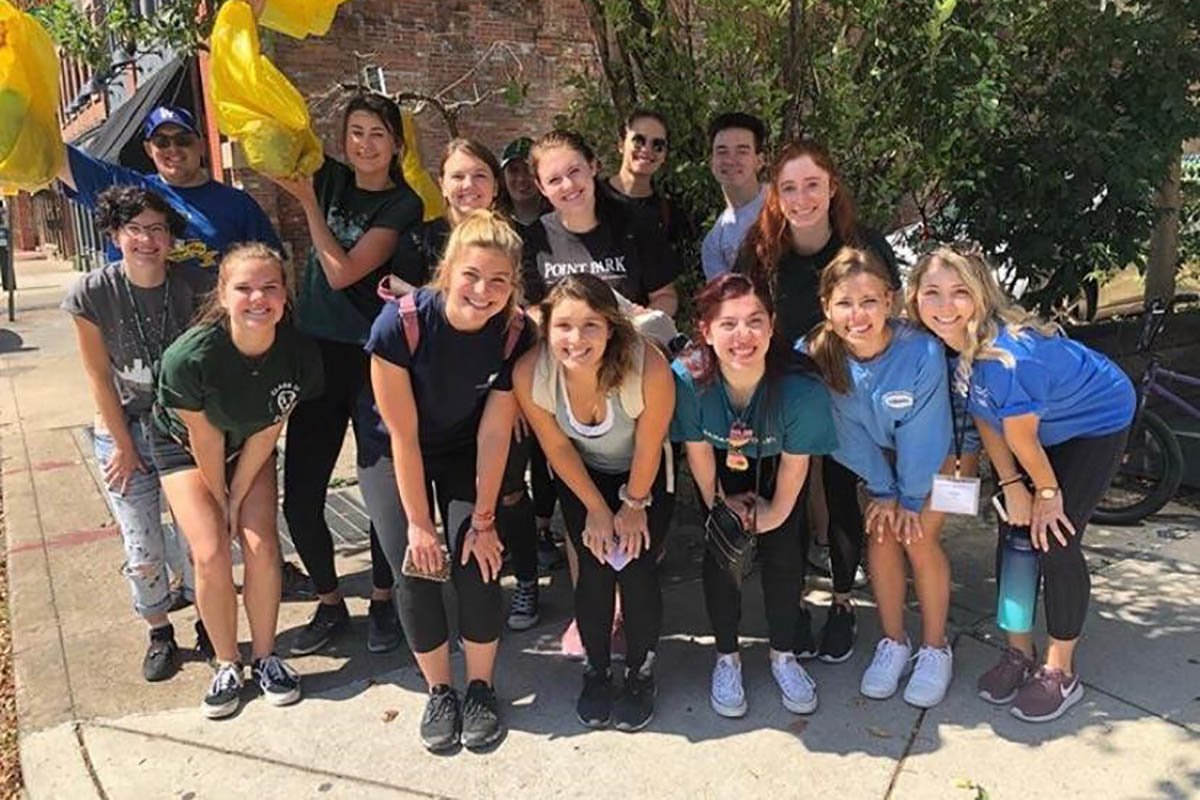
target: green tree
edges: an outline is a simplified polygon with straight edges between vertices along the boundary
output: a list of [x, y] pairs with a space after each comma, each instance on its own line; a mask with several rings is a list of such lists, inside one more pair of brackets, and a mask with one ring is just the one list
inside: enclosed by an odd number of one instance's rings
[[715, 184], [708, 175], [702, 125], [714, 112], [735, 108], [752, 111], [772, 122], [774, 132], [815, 136], [830, 146], [855, 193], [865, 222], [887, 229], [914, 215], [924, 222], [916, 235], [941, 239], [972, 237], [1032, 288], [1030, 297], [1045, 308], [1076, 292], [1082, 278], [1143, 260], [1156, 213], [1153, 196], [1182, 140], [1200, 132], [1200, 112], [1193, 87], [1200, 79], [1200, 3], [1179, 0], [1115, 3], [1060, 3], [1047, 0], [822, 0], [608, 0], [589, 0], [587, 7], [601, 65], [573, 76], [577, 97], [567, 121], [591, 136], [604, 152], [615, 138], [615, 121], [635, 103], [665, 112], [672, 125], [672, 154], [663, 184], [700, 219], [707, 220], [721, 207]]

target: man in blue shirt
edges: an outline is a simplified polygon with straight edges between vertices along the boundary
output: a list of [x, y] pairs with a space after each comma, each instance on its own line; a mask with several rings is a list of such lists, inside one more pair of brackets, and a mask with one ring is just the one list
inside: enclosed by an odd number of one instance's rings
[[702, 242], [701, 260], [705, 278], [709, 280], [724, 272], [732, 270], [745, 235], [763, 206], [765, 190], [758, 177], [764, 165], [764, 148], [766, 128], [763, 122], [754, 116], [739, 112], [730, 112], [715, 117], [708, 128], [711, 147], [711, 169], [721, 188], [727, 205]]
[[[159, 194], [184, 217], [187, 223], [184, 235], [176, 240], [168, 259], [173, 262], [189, 262], [207, 268], [215, 268], [223, 252], [234, 243], [259, 240], [279, 250], [281, 245], [269, 219], [254, 199], [246, 192], [213, 180], [201, 160], [206, 147], [192, 114], [183, 108], [160, 106], [150, 113], [143, 125], [144, 148], [155, 165], [156, 173], [147, 174], [96, 159], [74, 146], [66, 145], [67, 157], [58, 176], [70, 198], [91, 210], [99, 193], [112, 185], [130, 185], [144, 187]], [[106, 251], [110, 261], [119, 260], [119, 253], [110, 242]]]

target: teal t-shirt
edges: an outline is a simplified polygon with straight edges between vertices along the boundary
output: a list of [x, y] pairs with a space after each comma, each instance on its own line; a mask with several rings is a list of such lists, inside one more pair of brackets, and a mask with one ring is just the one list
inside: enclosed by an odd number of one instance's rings
[[153, 419], [159, 430], [186, 446], [188, 442], [187, 428], [175, 410], [203, 411], [210, 423], [225, 433], [227, 452], [237, 452], [248, 437], [286, 418], [299, 401], [319, 395], [323, 387], [323, 369], [320, 353], [315, 343], [288, 323], [278, 325], [275, 343], [267, 352], [257, 357], [247, 357], [236, 349], [227, 329], [220, 325], [200, 325], [192, 327], [173, 342], [163, 355]]
[[752, 429], [749, 444], [743, 448], [749, 457], [770, 457], [780, 453], [813, 455], [831, 453], [837, 445], [828, 391], [822, 382], [808, 374], [788, 373], [773, 382], [763, 408], [765, 381], [760, 382], [744, 414], [736, 413], [720, 376], [710, 385], [698, 386], [684, 363], [677, 358], [672, 367], [676, 384], [676, 406], [670, 429], [670, 439], [677, 442], [707, 442], [720, 451], [729, 449], [728, 434], [732, 425], [739, 418]]

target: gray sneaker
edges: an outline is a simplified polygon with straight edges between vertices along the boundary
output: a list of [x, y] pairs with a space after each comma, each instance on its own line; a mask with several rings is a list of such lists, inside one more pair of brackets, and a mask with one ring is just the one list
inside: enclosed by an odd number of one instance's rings
[[1036, 668], [1034, 660], [1025, 656], [1022, 652], [1014, 648], [1006, 647], [997, 663], [977, 680], [978, 695], [987, 702], [1003, 706], [1013, 701], [1021, 687], [1027, 683]]

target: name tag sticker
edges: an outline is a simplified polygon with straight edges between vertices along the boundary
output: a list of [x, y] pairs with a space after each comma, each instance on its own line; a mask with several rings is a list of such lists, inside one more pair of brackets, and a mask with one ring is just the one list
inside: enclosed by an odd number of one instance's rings
[[978, 477], [956, 477], [939, 474], [934, 476], [930, 505], [931, 510], [940, 512], [975, 516], [978, 512], [981, 482]]

